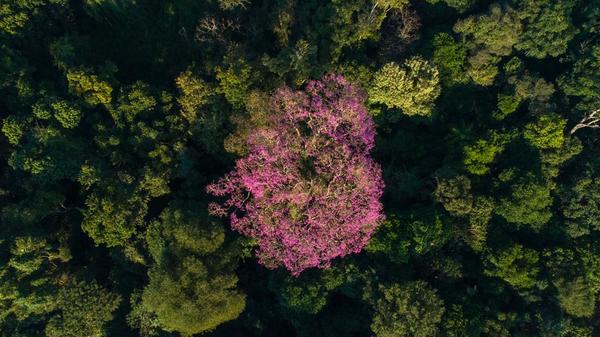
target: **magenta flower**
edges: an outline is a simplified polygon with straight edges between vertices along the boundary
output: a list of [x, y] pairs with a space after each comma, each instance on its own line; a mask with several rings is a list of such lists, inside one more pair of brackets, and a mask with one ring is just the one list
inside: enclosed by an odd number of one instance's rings
[[309, 267], [329, 267], [331, 259], [362, 251], [383, 217], [380, 199], [383, 189], [380, 166], [369, 157], [375, 138], [375, 126], [364, 106], [365, 95], [359, 88], [338, 75], [327, 75], [322, 80], [309, 82], [304, 92], [285, 87], [278, 90], [272, 95], [273, 114], [269, 116], [268, 126], [253, 131], [247, 139], [249, 154], [236, 162], [236, 169], [206, 188], [211, 195], [227, 197], [223, 204], [210, 204], [210, 213], [219, 216], [230, 216], [232, 229], [257, 240], [259, 262], [269, 268], [285, 266], [294, 276]]

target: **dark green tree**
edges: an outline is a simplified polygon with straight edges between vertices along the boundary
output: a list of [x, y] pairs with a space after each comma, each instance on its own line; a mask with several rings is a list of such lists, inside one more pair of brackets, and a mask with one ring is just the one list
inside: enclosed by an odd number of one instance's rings
[[422, 281], [415, 281], [403, 285], [397, 284], [379, 287], [380, 297], [375, 300], [373, 321], [370, 328], [377, 337], [428, 337], [436, 335], [445, 310], [443, 301], [438, 296], [435, 290], [431, 289], [428, 284]]
[[548, 56], [556, 57], [565, 53], [569, 42], [574, 36], [577, 30], [571, 21], [571, 13], [575, 2], [552, 0], [553, 1], [537, 0], [521, 0], [518, 15], [523, 22], [525, 28], [519, 42], [514, 46], [518, 49], [523, 51], [527, 56], [541, 58]]
[[534, 250], [526, 248], [518, 244], [514, 244], [498, 251], [490, 251], [486, 254], [485, 265], [485, 275], [499, 278], [503, 280], [513, 287], [518, 288], [530, 288], [535, 286], [538, 274], [540, 269], [538, 265], [539, 261], [539, 254]]

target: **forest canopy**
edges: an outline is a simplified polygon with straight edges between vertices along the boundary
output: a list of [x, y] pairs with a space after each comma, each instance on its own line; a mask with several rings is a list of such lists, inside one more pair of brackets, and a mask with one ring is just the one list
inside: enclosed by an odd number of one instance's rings
[[217, 337], [506, 337], [513, 336], [599, 337], [600, 249], [600, 0], [0, 0], [0, 337], [206, 336]]

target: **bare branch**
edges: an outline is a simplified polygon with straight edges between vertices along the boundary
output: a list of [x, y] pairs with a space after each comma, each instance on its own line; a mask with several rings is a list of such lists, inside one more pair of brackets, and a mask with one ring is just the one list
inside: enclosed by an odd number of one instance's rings
[[239, 7], [245, 10], [250, 3], [250, 1], [248, 0], [219, 0], [219, 7], [224, 10], [231, 10], [237, 8], [235, 7]]
[[598, 116], [600, 109], [597, 109], [585, 115], [584, 116], [578, 124], [577, 124], [571, 129], [570, 134], [574, 134], [577, 130], [584, 128], [600, 128], [600, 116]]
[[226, 42], [226, 33], [233, 31], [240, 31], [240, 25], [238, 22], [231, 19], [218, 19], [212, 16], [208, 16], [201, 19], [197, 25], [195, 37], [198, 42], [204, 42], [213, 40], [222, 42]]

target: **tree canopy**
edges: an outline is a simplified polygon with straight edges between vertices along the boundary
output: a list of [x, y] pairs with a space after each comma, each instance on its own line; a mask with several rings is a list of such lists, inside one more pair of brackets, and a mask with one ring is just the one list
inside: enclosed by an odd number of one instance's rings
[[0, 0], [0, 337], [530, 337], [600, 337], [600, 73], [600, 0]]

